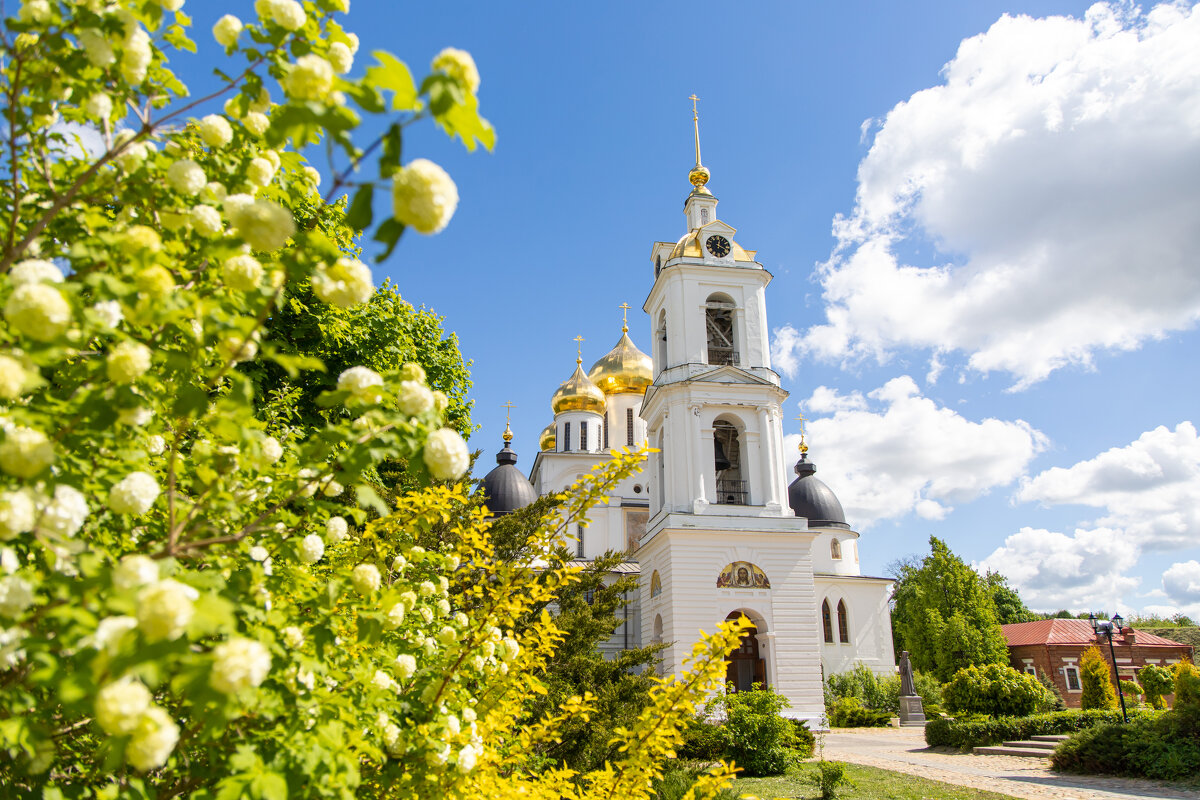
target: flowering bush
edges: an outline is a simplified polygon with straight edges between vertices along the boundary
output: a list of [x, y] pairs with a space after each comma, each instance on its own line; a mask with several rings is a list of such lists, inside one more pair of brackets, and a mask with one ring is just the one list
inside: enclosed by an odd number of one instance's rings
[[[571, 697], [534, 724], [515, 728], [560, 633], [548, 615], [528, 617], [575, 577], [565, 566], [536, 571], [533, 558], [504, 562], [493, 556], [486, 522], [460, 485], [469, 461], [463, 437], [447, 417], [448, 399], [416, 364], [344, 365], [315, 402], [337, 412], [296, 426], [286, 403], [255, 389], [266, 364], [293, 377], [326, 369], [321, 360], [274, 338], [286, 305], [309, 292], [342, 312], [375, 296], [355, 235], [372, 224], [374, 192], [399, 186], [399, 125], [428, 117], [469, 148], [492, 145], [493, 131], [477, 113], [478, 74], [466, 53], [443, 53], [419, 88], [404, 63], [381, 51], [360, 78], [349, 77], [359, 41], [332, 18], [346, 0], [258, 0], [249, 23], [227, 15], [211, 31], [232, 62], [216, 92], [194, 99], [167, 64], [193, 48], [181, 0], [27, 0], [0, 33], [7, 165], [0, 219], [0, 343], [0, 784], [8, 793], [50, 797], [589, 796], [645, 797], [687, 714], [724, 673], [723, 657], [740, 633], [731, 625], [696, 647], [692, 669], [656, 690], [636, 722], [616, 731], [625, 757], [610, 768], [582, 775], [525, 761], [566, 722], [586, 717], [591, 697]], [[425, 233], [446, 227], [458, 198], [448, 174], [419, 168], [402, 205], [413, 217], [385, 219], [374, 236], [390, 252], [408, 223]], [[603, 475], [587, 477], [530, 539], [530, 553], [546, 547], [638, 463], [624, 454]], [[349, 207], [338, 198], [364, 166], [352, 134], [365, 113], [398, 116], [384, 134], [377, 180], [359, 182]], [[384, 460], [402, 464], [417, 491], [383, 502], [368, 476]], [[316, 194], [323, 179], [297, 150], [326, 139], [351, 162], [329, 174], [327, 199]], [[699, 796], [728, 777], [720, 768], [700, 782]], [[82, 127], [100, 144], [80, 149], [72, 132]], [[444, 534], [436, 548], [415, 544], [434, 529]]]

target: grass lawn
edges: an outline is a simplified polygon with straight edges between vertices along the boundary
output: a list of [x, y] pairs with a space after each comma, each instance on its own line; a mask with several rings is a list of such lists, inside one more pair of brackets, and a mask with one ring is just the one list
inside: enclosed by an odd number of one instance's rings
[[[933, 781], [905, 774], [852, 764], [846, 764], [846, 774], [855, 784], [855, 788], [843, 787], [839, 790], [839, 796], [851, 800], [966, 800], [1014, 800], [1011, 796]], [[820, 798], [819, 790], [804, 778], [816, 768], [807, 764], [783, 776], [764, 778], [739, 778], [732, 787], [736, 795], [753, 795], [768, 800], [772, 798], [802, 798], [806, 800]]]

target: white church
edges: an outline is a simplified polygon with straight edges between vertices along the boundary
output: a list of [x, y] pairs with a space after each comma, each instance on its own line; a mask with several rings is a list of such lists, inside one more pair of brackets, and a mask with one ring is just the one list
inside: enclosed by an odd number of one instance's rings
[[701, 632], [744, 614], [754, 625], [729, 659], [727, 681], [736, 692], [762, 682], [789, 698], [788, 715], [820, 728], [823, 676], [851, 669], [857, 661], [884, 675], [896, 672], [888, 608], [891, 580], [861, 575], [857, 533], [847, 524], [839, 500], [815, 474], [804, 443], [789, 486], [783, 444], [783, 404], [788, 395], [771, 366], [765, 292], [773, 276], [735, 240], [736, 229], [717, 217], [717, 199], [706, 186], [711, 175], [701, 161], [696, 113], [696, 164], [688, 175], [693, 188], [685, 202], [687, 232], [679, 240], [652, 245], [653, 282], [643, 306], [649, 320], [653, 357], [636, 348], [625, 325], [617, 345], [585, 374], [581, 355], [572, 374], [552, 396], [553, 422], [542, 433], [528, 480], [517, 467], [509, 431], [495, 467], [480, 487], [493, 514], [507, 513], [545, 495], [564, 490], [617, 449], [647, 442], [657, 449], [642, 472], [621, 483], [570, 544], [582, 561], [612, 550], [627, 553], [619, 571], [638, 575], [639, 592], [626, 609], [627, 619], [605, 649], [664, 642], [662, 674], [677, 672]]

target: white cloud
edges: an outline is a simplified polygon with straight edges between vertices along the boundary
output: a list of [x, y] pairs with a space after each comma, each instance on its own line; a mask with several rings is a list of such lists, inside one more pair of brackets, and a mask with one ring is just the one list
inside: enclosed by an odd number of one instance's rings
[[[1002, 16], [987, 32], [966, 40], [943, 72], [944, 84], [917, 93], [888, 112], [859, 168], [855, 210], [833, 224], [839, 246], [820, 270], [828, 321], [801, 333], [777, 331], [773, 356], [786, 372], [800, 354], [836, 360], [882, 359], [901, 346], [963, 353], [970, 371], [1012, 373], [1019, 389], [1070, 363], [1089, 367], [1096, 351], [1137, 348], [1144, 342], [1200, 321], [1200, 274], [1194, 263], [1200, 247], [1200, 110], [1200, 8], [1163, 4], [1142, 15], [1135, 7], [1099, 3], [1082, 19]], [[942, 263], [909, 264], [903, 254], [930, 241], [944, 254]]]
[[[922, 396], [911, 376], [900, 376], [864, 396], [857, 392], [844, 395], [821, 385], [800, 406], [805, 412], [833, 416], [810, 420], [808, 428], [812, 459], [819, 467], [818, 476], [839, 496], [851, 525], [862, 530], [877, 521], [915, 513], [924, 519], [943, 519], [956, 503], [972, 500], [994, 488], [1015, 482], [1033, 457], [1046, 446], [1046, 437], [1023, 421], [1004, 421], [990, 418], [976, 423]], [[799, 436], [787, 436], [787, 446], [794, 452]]]
[[1176, 563], [1164, 572], [1162, 580], [1163, 587], [1170, 599], [1182, 605], [1195, 604], [1200, 604], [1200, 562], [1194, 560]]
[[1121, 598], [1137, 589], [1140, 579], [1123, 575], [1124, 571], [1135, 564], [1139, 549], [1122, 531], [1106, 528], [1078, 529], [1070, 536], [1060, 532], [1025, 527], [1005, 540], [1004, 544], [977, 565], [978, 569], [998, 572], [1008, 577], [1027, 605], [1035, 610], [1050, 611], [1065, 608], [1074, 611], [1093, 609], [1127, 609], [1132, 607]]
[[1193, 546], [1197, 543], [1196, 532], [1200, 530], [1200, 505], [1195, 501], [1200, 495], [1200, 438], [1194, 425], [1186, 421], [1178, 424], [1173, 431], [1163, 425], [1144, 433], [1129, 445], [1112, 449], [1067, 468], [1055, 467], [1023, 481], [1016, 495], [1016, 500], [1047, 505], [1080, 504], [1104, 509], [1104, 513], [1094, 524], [1122, 528], [1131, 539], [1147, 549], [1169, 549]]

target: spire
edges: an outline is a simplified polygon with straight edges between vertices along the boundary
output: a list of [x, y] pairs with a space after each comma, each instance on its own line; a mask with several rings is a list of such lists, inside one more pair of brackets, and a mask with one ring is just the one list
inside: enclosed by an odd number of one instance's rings
[[693, 192], [703, 194], [710, 194], [705, 185], [710, 177], [710, 172], [701, 162], [699, 133], [698, 126], [698, 115], [696, 103], [699, 98], [693, 93], [690, 98], [693, 104], [693, 117], [695, 141], [695, 164], [689, 173], [689, 180], [695, 188]]
[[511, 409], [516, 406], [509, 401], [502, 405], [506, 408], [506, 428], [502, 436], [506, 447], [507, 447], [514, 437], [511, 431]]

